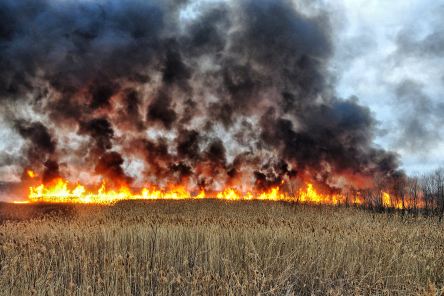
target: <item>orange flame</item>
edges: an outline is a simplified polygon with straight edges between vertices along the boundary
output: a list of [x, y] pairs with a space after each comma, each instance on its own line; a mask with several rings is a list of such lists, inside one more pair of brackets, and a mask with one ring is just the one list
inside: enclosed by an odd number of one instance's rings
[[386, 192], [382, 192], [382, 203], [383, 207], [389, 208], [402, 209], [410, 209], [414, 207], [416, 203], [416, 208], [424, 208], [425, 206], [424, 201], [422, 198], [418, 198], [416, 201], [412, 198], [407, 196], [402, 199], [394, 199], [390, 194]]
[[391, 207], [391, 199], [390, 195], [386, 192], [383, 192], [382, 195], [382, 205], [385, 207]]
[[90, 203], [107, 204], [125, 200], [153, 200], [164, 199], [169, 200], [214, 198], [224, 200], [258, 200], [281, 201], [297, 201], [305, 203], [328, 204], [336, 205], [345, 202], [344, 196], [340, 195], [330, 195], [318, 193], [314, 188], [312, 184], [308, 183], [306, 187], [301, 189], [294, 195], [285, 192], [278, 186], [262, 192], [254, 192], [252, 191], [242, 192], [234, 188], [227, 188], [222, 191], [213, 193], [208, 193], [202, 190], [195, 194], [189, 191], [183, 186], [169, 186], [168, 189], [160, 189], [154, 186], [145, 187], [136, 192], [126, 186], [122, 186], [117, 189], [108, 189], [104, 182], [97, 190], [89, 190], [84, 186], [79, 184], [75, 185], [70, 185], [66, 180], [58, 179], [50, 185], [41, 184], [37, 186], [33, 186], [29, 188], [28, 201], [32, 203], [38, 202], [57, 203]]
[[[227, 188], [222, 191], [209, 193], [202, 190], [196, 193], [191, 192], [181, 185], [169, 186], [165, 189], [161, 189], [155, 186], [148, 186], [136, 191], [127, 186], [121, 186], [116, 189], [108, 189], [104, 181], [99, 188], [91, 190], [80, 184], [75, 185], [69, 184], [65, 179], [57, 179], [49, 185], [42, 184], [30, 187], [27, 201], [18, 201], [15, 203], [34, 203], [38, 202], [49, 203], [79, 203], [102, 204], [109, 204], [125, 200], [169, 200], [200, 199], [213, 198], [232, 201], [245, 200], [281, 201], [332, 205], [348, 204], [361, 205], [365, 203], [359, 192], [352, 196], [337, 193], [331, 194], [325, 194], [317, 191], [312, 183], [308, 183], [293, 194], [288, 193], [277, 186], [263, 192], [251, 191], [244, 192], [240, 191], [235, 188]], [[388, 192], [382, 192], [381, 200], [384, 207], [400, 209], [411, 208], [414, 203], [412, 199], [406, 198], [402, 201], [394, 199]], [[421, 202], [417, 202], [417, 206], [421, 207]]]
[[33, 178], [37, 177], [37, 174], [32, 170], [26, 170], [26, 175], [27, 173], [28, 177]]

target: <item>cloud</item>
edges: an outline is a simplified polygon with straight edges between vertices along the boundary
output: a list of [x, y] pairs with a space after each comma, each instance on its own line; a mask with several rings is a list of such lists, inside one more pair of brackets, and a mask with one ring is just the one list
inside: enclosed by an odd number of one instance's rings
[[[442, 94], [443, 90], [442, 77], [444, 72], [442, 19], [443, 5], [440, 1], [391, 1], [383, 4], [375, 2], [353, 1], [344, 1], [344, 11], [347, 21], [335, 38], [336, 53], [333, 60], [332, 67], [338, 78], [337, 91], [340, 96], [357, 95], [362, 103], [370, 107], [382, 132], [377, 133], [376, 143], [399, 153], [404, 167], [410, 172], [420, 167], [440, 166], [444, 161], [438, 150], [442, 143], [442, 135], [440, 128], [442, 122], [438, 114], [442, 111]], [[350, 56], [347, 52], [355, 53]]]

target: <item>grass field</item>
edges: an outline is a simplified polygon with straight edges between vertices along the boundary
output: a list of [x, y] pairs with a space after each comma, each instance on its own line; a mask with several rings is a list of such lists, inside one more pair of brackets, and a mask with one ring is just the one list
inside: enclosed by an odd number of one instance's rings
[[353, 208], [314, 207], [276, 202], [228, 202], [208, 201], [166, 201], [121, 203], [113, 206], [23, 205], [1, 204], [0, 209], [0, 295], [269, 295], [442, 295], [444, 284], [444, 226], [432, 218], [412, 217], [395, 214], [373, 213]]

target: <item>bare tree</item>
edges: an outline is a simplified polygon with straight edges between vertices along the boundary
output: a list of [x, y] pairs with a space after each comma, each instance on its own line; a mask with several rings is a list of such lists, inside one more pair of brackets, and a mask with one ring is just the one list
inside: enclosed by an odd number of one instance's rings
[[413, 176], [409, 178], [408, 177], [407, 186], [407, 194], [409, 198], [409, 203], [413, 203], [408, 205], [408, 207], [413, 209], [413, 213], [418, 216], [418, 203], [420, 196], [420, 184], [418, 176]]
[[434, 175], [434, 179], [436, 194], [437, 209], [437, 213], [439, 216], [439, 221], [441, 221], [443, 217], [444, 213], [444, 169], [440, 168], [435, 171]]
[[432, 210], [433, 210], [434, 206], [434, 193], [433, 195], [434, 188], [434, 184], [433, 175], [429, 174], [424, 174], [421, 178], [420, 183], [421, 181], [421, 189], [424, 200], [424, 208], [423, 208], [425, 215], [429, 215]]

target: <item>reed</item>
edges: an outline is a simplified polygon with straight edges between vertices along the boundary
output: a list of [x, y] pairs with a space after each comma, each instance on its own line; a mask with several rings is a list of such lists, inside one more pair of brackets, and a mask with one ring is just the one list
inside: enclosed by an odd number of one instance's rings
[[88, 205], [0, 205], [0, 295], [269, 295], [442, 295], [444, 282], [444, 226], [434, 217], [427, 218], [393, 214], [376, 213], [350, 208], [321, 206], [317, 207], [275, 202], [231, 202], [211, 200], [181, 201], [123, 202], [110, 206]]

